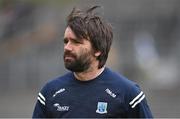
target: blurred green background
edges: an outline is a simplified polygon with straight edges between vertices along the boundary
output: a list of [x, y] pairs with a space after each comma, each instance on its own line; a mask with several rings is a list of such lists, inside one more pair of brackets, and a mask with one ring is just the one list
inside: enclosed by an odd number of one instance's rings
[[66, 17], [74, 7], [78, 7], [82, 9], [95, 5], [101, 5], [102, 9], [97, 9], [97, 13], [101, 15], [112, 24], [114, 33], [114, 39], [107, 65], [108, 66], [132, 80], [137, 82], [145, 92], [147, 98], [155, 118], [171, 118], [180, 117], [180, 95], [179, 91], [180, 83], [180, 17], [180, 0], [0, 0], [0, 117], [3, 118], [7, 117], [22, 118], [30, 118], [35, 104], [37, 95], [39, 91], [45, 83], [53, 78], [63, 74], [68, 71], [64, 68], [63, 57], [63, 37]]

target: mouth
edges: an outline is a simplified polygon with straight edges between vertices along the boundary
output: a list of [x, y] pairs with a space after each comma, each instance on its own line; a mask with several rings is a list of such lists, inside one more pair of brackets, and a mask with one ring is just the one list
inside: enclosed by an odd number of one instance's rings
[[65, 56], [64, 59], [65, 61], [69, 60], [73, 60], [75, 58], [71, 56]]
[[64, 61], [70, 61], [75, 60], [75, 56], [66, 54], [65, 56], [64, 54]]
[[64, 52], [64, 61], [67, 62], [74, 60], [75, 60], [76, 56], [73, 54], [68, 52]]

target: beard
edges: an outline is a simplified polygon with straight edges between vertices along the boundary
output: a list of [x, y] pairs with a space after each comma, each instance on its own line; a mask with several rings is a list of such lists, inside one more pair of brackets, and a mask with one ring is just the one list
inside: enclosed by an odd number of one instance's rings
[[[73, 54], [68, 51], [65, 51], [64, 54], [64, 61], [65, 67], [69, 70], [73, 72], [82, 72], [88, 69], [89, 68], [92, 61], [91, 60], [92, 55], [92, 51], [82, 51], [81, 50], [80, 55], [78, 58], [77, 55]], [[66, 59], [66, 56], [71, 57], [71, 59]]]

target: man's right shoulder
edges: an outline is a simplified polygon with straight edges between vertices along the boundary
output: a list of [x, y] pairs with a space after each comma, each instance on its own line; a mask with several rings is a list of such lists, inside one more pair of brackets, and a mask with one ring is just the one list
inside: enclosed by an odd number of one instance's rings
[[73, 78], [73, 73], [71, 72], [69, 72], [61, 76], [57, 76], [56, 78], [50, 80], [45, 84], [44, 88], [52, 88], [50, 89], [54, 88], [58, 88], [65, 85], [66, 84]]

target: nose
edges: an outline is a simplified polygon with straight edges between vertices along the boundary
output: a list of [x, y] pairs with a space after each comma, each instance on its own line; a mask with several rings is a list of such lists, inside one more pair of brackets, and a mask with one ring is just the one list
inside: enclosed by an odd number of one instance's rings
[[68, 43], [64, 44], [64, 50], [68, 51], [72, 51], [72, 46], [69, 41]]

